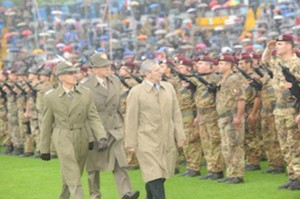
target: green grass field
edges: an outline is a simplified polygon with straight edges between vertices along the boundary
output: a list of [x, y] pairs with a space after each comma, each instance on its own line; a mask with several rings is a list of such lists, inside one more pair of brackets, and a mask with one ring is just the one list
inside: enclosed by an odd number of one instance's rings
[[[246, 182], [244, 184], [234, 185], [219, 183], [215, 181], [203, 181], [196, 178], [192, 178], [176, 176], [168, 180], [165, 185], [167, 198], [170, 199], [300, 199], [300, 191], [277, 190], [277, 187], [287, 181], [287, 177], [283, 174], [279, 175], [262, 174], [260, 170], [254, 172], [247, 172], [245, 178]], [[0, 155], [0, 199], [53, 199], [57, 198], [61, 188], [61, 183], [59, 167], [59, 163], [57, 159], [46, 162], [39, 159], [14, 157], [14, 156]], [[111, 172], [106, 172], [101, 174], [102, 193], [103, 199], [118, 199], [118, 195], [112, 174]], [[139, 170], [129, 172], [133, 188], [141, 191], [141, 199], [145, 199], [145, 194], [144, 185]], [[88, 198], [88, 192], [87, 177], [85, 172], [82, 178], [85, 194], [85, 198]], [[204, 175], [206, 171], [204, 167], [201, 171]], [[262, 163], [263, 168], [266, 168], [266, 163]], [[185, 170], [182, 166], [181, 171]]]

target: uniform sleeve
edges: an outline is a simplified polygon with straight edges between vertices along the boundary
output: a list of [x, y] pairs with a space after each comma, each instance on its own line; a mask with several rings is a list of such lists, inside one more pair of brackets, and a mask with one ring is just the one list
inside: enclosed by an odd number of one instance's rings
[[89, 97], [91, 100], [91, 102], [88, 109], [88, 117], [87, 119], [89, 139], [90, 142], [94, 140], [95, 137], [97, 139], [95, 140], [100, 140], [102, 138], [107, 138], [106, 132], [102, 124], [102, 122], [93, 100], [91, 93], [89, 93]]
[[47, 95], [45, 95], [44, 98], [45, 106], [44, 106], [42, 122], [41, 135], [40, 140], [41, 138], [41, 154], [50, 153], [51, 137], [52, 132], [53, 128], [54, 117], [53, 113], [49, 99]]
[[137, 137], [139, 118], [139, 105], [138, 92], [135, 91], [137, 90], [133, 88], [129, 93], [129, 94], [126, 101], [127, 105], [126, 109], [125, 128], [125, 135], [124, 139], [125, 143], [125, 147], [132, 147], [137, 148]]
[[183, 127], [182, 115], [180, 109], [177, 97], [175, 91], [173, 87], [170, 87], [170, 89], [172, 89], [173, 108], [173, 121], [175, 128], [175, 137], [176, 141], [181, 141], [186, 139]]

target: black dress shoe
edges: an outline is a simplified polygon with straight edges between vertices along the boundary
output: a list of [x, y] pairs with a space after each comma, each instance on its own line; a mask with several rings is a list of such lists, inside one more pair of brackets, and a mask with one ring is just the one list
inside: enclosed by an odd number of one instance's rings
[[124, 199], [138, 199], [140, 193], [138, 192], [140, 191], [136, 191], [132, 192], [128, 192], [121, 198]]
[[268, 168], [268, 169], [263, 172], [263, 173], [274, 174], [278, 174], [285, 173], [285, 168]]
[[224, 183], [231, 184], [239, 184], [244, 182], [244, 179], [241, 177], [232, 177], [234, 178], [230, 178]]
[[261, 167], [258, 165], [246, 165], [245, 168], [246, 171], [252, 171], [261, 170]]
[[289, 179], [288, 182], [278, 187], [278, 189], [288, 189], [291, 184], [292, 184], [294, 180], [293, 179]]
[[175, 168], [174, 174], [175, 172], [175, 174], [179, 174], [180, 172], [179, 168]]

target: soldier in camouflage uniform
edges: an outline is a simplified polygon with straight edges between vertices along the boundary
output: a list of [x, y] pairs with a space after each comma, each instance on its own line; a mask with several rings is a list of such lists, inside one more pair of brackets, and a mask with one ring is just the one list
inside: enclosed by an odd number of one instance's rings
[[259, 130], [259, 124], [258, 120], [261, 101], [261, 87], [258, 76], [253, 70], [253, 65], [252, 56], [248, 53], [242, 53], [239, 57], [238, 67], [248, 74], [251, 78], [255, 79], [259, 84], [255, 86], [250, 86], [253, 82], [246, 77], [242, 75], [242, 80], [245, 90], [246, 101], [245, 114], [246, 119], [245, 126], [245, 149], [246, 163], [245, 170], [248, 171], [260, 170], [260, 153]]
[[[5, 145], [5, 141], [7, 136], [7, 112], [6, 103], [7, 99], [6, 98], [6, 94], [3, 90], [1, 87], [0, 95], [0, 143], [4, 145]], [[5, 81], [6, 81], [6, 76], [5, 76], [3, 71], [0, 72], [0, 78], [1, 86], [2, 88], [2, 82]]]
[[[124, 119], [125, 121], [126, 107], [126, 100], [129, 92], [131, 88], [139, 83], [131, 77], [129, 73], [132, 73], [134, 68], [137, 66], [134, 63], [130, 62], [125, 62], [121, 67], [119, 70], [119, 77], [122, 84], [121, 83], [120, 90], [120, 112], [122, 116], [124, 128], [125, 130], [125, 124], [126, 126]], [[139, 168], [138, 161], [134, 152], [132, 152], [125, 150], [126, 152], [127, 159], [128, 165], [126, 168], [131, 170]]]
[[40, 139], [40, 135], [38, 123], [38, 112], [36, 106], [36, 98], [37, 88], [39, 85], [38, 73], [38, 69], [37, 67], [33, 67], [29, 69], [28, 74], [28, 80], [26, 84], [27, 98], [25, 117], [29, 119], [30, 123], [31, 134], [30, 135], [26, 141], [26, 146], [28, 147], [28, 151], [32, 152], [33, 150], [34, 152], [34, 145], [35, 147], [35, 153], [34, 157], [39, 158], [40, 156], [40, 148], [39, 143]]
[[222, 182], [233, 184], [242, 183], [244, 182], [244, 147], [244, 135], [245, 131], [244, 124], [244, 117], [245, 101], [246, 99], [243, 86], [239, 84], [240, 78], [236, 73], [233, 73], [232, 68], [235, 62], [234, 58], [230, 55], [223, 55], [219, 57], [218, 72], [222, 73], [222, 78], [220, 82], [220, 89], [217, 93], [216, 100], [216, 108], [219, 116], [218, 123], [220, 130], [221, 134], [222, 146], [222, 151], [226, 167], [226, 174], [228, 176], [217, 181]]
[[[300, 190], [300, 131], [297, 127], [295, 119], [299, 112], [295, 107], [296, 100], [289, 89], [292, 87], [291, 83], [287, 82], [281, 68], [280, 64], [288, 67], [290, 72], [295, 76], [298, 81], [300, 81], [300, 60], [293, 51], [294, 42], [292, 35], [280, 35], [275, 42], [275, 40], [270, 41], [267, 45], [262, 57], [262, 62], [269, 65], [273, 72], [274, 76], [272, 80], [272, 84], [275, 91], [276, 100], [276, 104], [274, 112], [276, 128], [277, 129], [280, 146], [282, 153], [287, 164], [288, 182], [277, 188], [281, 189]], [[272, 50], [276, 49], [276, 55], [272, 57]]]
[[[211, 91], [207, 84], [206, 86], [198, 80], [194, 81], [190, 79], [192, 81], [197, 85], [197, 90], [195, 94], [195, 102], [197, 110], [197, 117], [195, 121], [199, 126], [199, 135], [201, 139], [201, 144], [202, 148], [207, 164], [207, 169], [208, 173], [205, 175], [200, 177], [200, 179], [208, 179], [215, 180], [224, 177], [223, 170], [224, 172], [224, 161], [222, 153], [221, 145], [221, 141], [220, 130], [218, 124], [218, 115], [216, 110], [215, 95], [216, 95], [215, 91]], [[213, 68], [213, 59], [207, 56], [202, 56], [194, 61], [196, 61], [197, 72], [201, 75], [201, 77], [211, 84], [216, 85], [220, 81], [221, 77], [212, 72]]]
[[7, 150], [6, 153], [9, 154], [14, 153], [12, 154], [19, 155], [22, 151], [21, 147], [22, 148], [20, 140], [20, 136], [18, 126], [18, 110], [16, 98], [16, 94], [13, 89], [14, 85], [14, 83], [13, 82], [17, 80], [16, 72], [18, 71], [14, 70], [8, 70], [8, 78], [7, 85], [3, 85], [3, 89], [7, 94], [7, 104], [8, 132], [8, 136], [6, 141], [5, 142], [7, 146]]
[[27, 75], [26, 71], [26, 67], [22, 67], [17, 73], [18, 81], [15, 82], [15, 92], [17, 93], [16, 97], [18, 109], [18, 124], [20, 136], [20, 139], [22, 139], [22, 147], [24, 151], [24, 153], [19, 155], [23, 157], [28, 157], [33, 155], [33, 154], [27, 151], [26, 152], [25, 141], [26, 137], [30, 130], [29, 127], [29, 121], [24, 115], [26, 108], [26, 92], [24, 88], [25, 88], [26, 75]]
[[271, 82], [272, 74], [269, 75], [265, 68], [267, 66], [261, 66], [264, 68], [260, 68], [259, 65], [260, 56], [255, 54], [253, 55], [254, 67], [259, 68], [257, 69], [261, 71], [262, 75], [260, 79], [263, 85], [261, 93], [261, 107], [260, 114], [261, 126], [262, 142], [263, 150], [265, 151], [268, 163], [268, 168], [265, 173], [277, 174], [285, 172], [285, 165], [282, 154], [280, 148], [277, 132], [275, 124], [275, 120], [273, 112], [275, 107], [276, 100], [273, 86], [272, 86]]
[[[194, 99], [194, 94], [196, 90], [196, 86], [191, 82], [185, 81], [183, 78], [179, 83], [178, 98], [179, 104], [181, 111], [184, 129], [187, 138], [184, 143], [183, 150], [186, 162], [186, 171], [180, 175], [185, 176], [194, 177], [200, 175], [200, 162], [202, 153], [198, 133], [196, 129], [193, 124], [196, 114], [196, 109]], [[193, 65], [193, 62], [184, 58], [180, 60], [177, 67], [178, 67], [179, 72], [188, 78], [191, 78], [191, 73]]]

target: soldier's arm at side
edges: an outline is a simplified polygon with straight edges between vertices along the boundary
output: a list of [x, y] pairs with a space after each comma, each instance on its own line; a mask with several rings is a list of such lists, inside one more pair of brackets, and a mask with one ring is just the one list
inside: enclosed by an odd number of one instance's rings
[[134, 92], [136, 91], [134, 87], [129, 93], [129, 94], [126, 101], [127, 105], [126, 109], [125, 128], [125, 138], [124, 136], [125, 146], [126, 148], [131, 151], [135, 151], [137, 147], [138, 143], [137, 142], [137, 136], [139, 116], [138, 94], [139, 96], [138, 92]]
[[260, 110], [261, 102], [261, 93], [259, 92], [257, 97], [254, 100], [253, 107], [252, 111], [249, 116], [249, 121], [252, 122], [256, 122], [257, 118], [258, 111]]
[[100, 117], [95, 106], [91, 93], [89, 93], [88, 92], [90, 101], [88, 109], [88, 118], [87, 118], [89, 142], [94, 141], [94, 138], [96, 138], [96, 140], [99, 140], [103, 138], [107, 138], [106, 132], [102, 124], [101, 118]]
[[45, 106], [44, 106], [42, 122], [41, 135], [41, 154], [46, 154], [50, 153], [51, 137], [52, 132], [53, 128], [54, 117], [50, 102], [46, 94], [44, 97]]
[[172, 91], [173, 109], [173, 121], [175, 128], [175, 138], [177, 142], [178, 147], [182, 147], [185, 140], [186, 139], [183, 127], [182, 115], [180, 109], [178, 101], [177, 96], [173, 87], [171, 87]]

